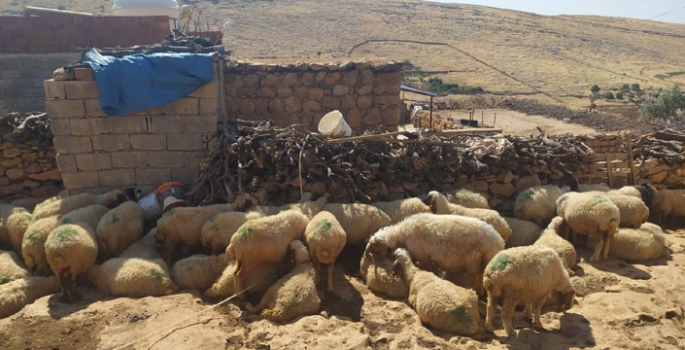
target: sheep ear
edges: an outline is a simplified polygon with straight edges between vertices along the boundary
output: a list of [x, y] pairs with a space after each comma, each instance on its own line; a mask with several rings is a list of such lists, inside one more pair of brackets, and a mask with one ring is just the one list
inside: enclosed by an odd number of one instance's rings
[[398, 261], [399, 260], [395, 260], [392, 264], [390, 268], [390, 274], [393, 278], [394, 277], [397, 275], [397, 269], [398, 269], [400, 265]]
[[436, 211], [436, 207], [435, 203], [436, 199], [434, 194], [433, 193], [429, 193], [423, 201], [423, 203], [429, 207], [430, 207], [432, 213], [435, 213]]

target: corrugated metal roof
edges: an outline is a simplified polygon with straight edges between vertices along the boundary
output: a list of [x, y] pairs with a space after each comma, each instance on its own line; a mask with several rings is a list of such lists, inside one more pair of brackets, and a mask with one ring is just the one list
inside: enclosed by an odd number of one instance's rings
[[432, 97], [436, 97], [438, 96], [437, 94], [426, 91], [421, 90], [404, 85], [401, 85], [401, 90], [406, 91], [407, 91], [423, 95]]

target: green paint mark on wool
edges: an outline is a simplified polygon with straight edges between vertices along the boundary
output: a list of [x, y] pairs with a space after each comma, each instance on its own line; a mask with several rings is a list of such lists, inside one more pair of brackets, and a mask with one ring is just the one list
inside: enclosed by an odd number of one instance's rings
[[213, 224], [213, 229], [216, 225], [216, 221], [219, 214], [215, 214], [211, 216], [208, 221], [211, 224]]
[[595, 201], [600, 202], [605, 202], [607, 200], [604, 196], [600, 195], [594, 195], [593, 198]]
[[76, 230], [69, 228], [60, 228], [55, 233], [58, 239], [62, 240], [66, 240], [73, 236], [78, 235], [77, 234]]
[[160, 271], [155, 269], [151, 269], [150, 271], [149, 269], [149, 274], [152, 276], [156, 283], [161, 284], [165, 281], [165, 277], [163, 273], [163, 272]]
[[457, 322], [462, 323], [469, 323], [471, 322], [471, 318], [467, 311], [466, 307], [462, 306], [459, 306], [449, 313], [451, 314], [451, 315]]
[[320, 223], [320, 226], [323, 231], [327, 231], [331, 230], [332, 224], [327, 219], [323, 219]]
[[235, 235], [239, 237], [243, 237], [250, 232], [250, 227], [253, 223], [253, 221], [251, 220], [246, 221], [241, 227], [238, 228], [235, 234]]
[[293, 206], [291, 205], [284, 205], [279, 208], [280, 210], [280, 212], [289, 210], [293, 209]]
[[70, 224], [74, 222], [69, 218], [63, 218], [59, 221], [58, 225], [61, 225]]
[[498, 255], [497, 257], [490, 262], [488, 268], [494, 271], [496, 271], [503, 270], [507, 268], [507, 266], [511, 264], [511, 261], [509, 257], [505, 255]]
[[112, 213], [111, 216], [111, 224], [116, 224], [119, 220], [120, 222], [120, 220], [116, 214]]
[[174, 215], [176, 213], [176, 209], [172, 209], [162, 215], [162, 217], [168, 217]]
[[11, 281], [10, 278], [6, 275], [0, 275], [0, 285], [7, 283], [9, 283]]
[[32, 243], [37, 239], [40, 234], [41, 236], [41, 232], [40, 230], [36, 230], [34, 229], [29, 232], [26, 237], [27, 240]]
[[382, 218], [390, 220], [391, 218], [390, 219], [389, 215], [379, 208], [377, 208], [379, 214]]
[[300, 299], [300, 295], [299, 291], [295, 291], [297, 292], [293, 293], [292, 297], [285, 301], [283, 305], [283, 311], [287, 311], [291, 309], [297, 305]]

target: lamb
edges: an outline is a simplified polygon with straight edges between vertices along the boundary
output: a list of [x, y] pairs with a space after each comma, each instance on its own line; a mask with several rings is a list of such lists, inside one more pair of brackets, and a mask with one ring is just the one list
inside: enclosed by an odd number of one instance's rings
[[533, 222], [514, 218], [504, 217], [504, 219], [512, 230], [511, 236], [506, 240], [505, 245], [506, 248], [531, 245], [539, 238], [543, 230], [543, 229]]
[[74, 224], [83, 223], [87, 225], [92, 228], [96, 228], [100, 220], [103, 216], [109, 212], [109, 209], [103, 206], [98, 204], [94, 204], [74, 210], [66, 214], [60, 218], [57, 225]]
[[368, 242], [365, 252], [376, 261], [386, 258], [390, 249], [405, 247], [424, 269], [429, 268], [439, 268], [447, 272], [454, 272], [465, 271], [469, 279], [471, 287], [478, 292], [482, 292], [482, 275], [484, 266], [496, 254], [504, 248], [504, 241], [492, 226], [478, 219], [456, 215], [416, 214], [406, 219], [401, 223], [386, 227], [375, 233]]
[[421, 321], [437, 329], [459, 335], [470, 336], [480, 332], [482, 327], [478, 306], [478, 297], [474, 291], [459, 287], [446, 280], [442, 279], [430, 272], [422, 270], [415, 266], [411, 259], [410, 252], [403, 248], [397, 248], [394, 253], [396, 259], [390, 270], [394, 273], [397, 267], [401, 267], [409, 291], [408, 302], [415, 309]]
[[573, 269], [576, 265], [577, 255], [576, 251], [571, 243], [561, 236], [568, 236], [568, 233], [562, 230], [568, 230], [568, 226], [563, 224], [563, 218], [557, 216], [552, 220], [548, 226], [542, 233], [538, 240], [533, 244], [536, 246], [545, 246], [551, 248], [557, 252], [567, 270], [568, 274], [573, 277], [574, 273]]
[[[243, 277], [245, 287], [248, 288], [244, 293], [260, 293], [265, 291], [274, 283], [286, 273], [283, 261], [265, 263], [259, 262], [249, 265], [244, 265], [241, 273]], [[217, 280], [213, 283], [211, 287], [204, 292], [204, 295], [211, 298], [226, 298], [243, 290], [235, 290], [235, 273], [237, 264], [236, 260], [229, 260], [227, 265]]]
[[41, 219], [56, 215], [60, 216], [68, 213], [74, 210], [87, 206], [95, 204], [99, 204], [109, 208], [113, 208], [122, 203], [128, 199], [124, 193], [118, 190], [114, 190], [101, 195], [96, 195], [89, 193], [84, 193], [68, 197], [62, 197], [58, 196], [50, 198], [36, 206], [33, 212], [34, 219]]
[[[644, 223], [639, 229], [627, 228], [620, 228], [613, 238], [611, 248], [610, 246], [609, 255], [626, 261], [630, 263], [638, 263], [658, 258], [666, 255], [665, 242], [665, 237], [660, 227], [650, 223]], [[593, 240], [588, 240], [588, 247], [593, 248], [595, 244]]]
[[10, 247], [19, 254], [21, 254], [21, 244], [26, 231], [31, 222], [32, 216], [30, 212], [23, 208], [10, 205], [0, 204], [0, 244]]
[[[648, 220], [650, 211], [641, 199], [633, 196], [618, 194], [613, 194], [607, 193], [606, 197], [614, 203], [619, 209], [620, 220], [619, 227], [634, 228], [638, 228]], [[598, 194], [602, 192], [594, 192]]]
[[322, 264], [327, 266], [327, 290], [333, 293], [333, 269], [336, 260], [346, 243], [346, 234], [342, 227], [333, 214], [325, 211], [321, 211], [313, 217], [306, 227], [304, 234], [304, 238], [310, 254], [311, 259], [318, 277], [320, 276]]
[[46, 258], [51, 269], [58, 278], [60, 282], [62, 290], [62, 299], [67, 303], [80, 298], [80, 294], [76, 291], [76, 277], [87, 272], [95, 263], [97, 258], [98, 250], [95, 234], [92, 228], [86, 224], [80, 224], [71, 224], [61, 225], [54, 229], [48, 236], [45, 243], [45, 250]]
[[0, 285], [7, 283], [11, 281], [29, 276], [28, 270], [24, 267], [16, 253], [9, 251], [0, 251]]
[[25, 263], [32, 275], [45, 275], [49, 273], [49, 267], [46, 259], [45, 250], [45, 242], [50, 232], [56, 228], [59, 218], [58, 216], [53, 216], [35, 221], [28, 227], [22, 241], [22, 256]]
[[173, 294], [179, 291], [179, 289], [170, 278], [167, 266], [162, 259], [157, 259], [152, 261], [136, 258], [113, 258], [100, 265], [96, 265], [91, 268], [88, 274], [89, 279], [98, 289], [103, 294], [114, 296], [138, 297], [153, 296], [160, 296]]
[[127, 247], [119, 256], [121, 258], [138, 258], [148, 260], [162, 259], [162, 256], [158, 249], [156, 236], [157, 228], [152, 228], [143, 238]]
[[287, 210], [275, 215], [248, 221], [239, 228], [232, 237], [229, 245], [226, 250], [227, 256], [238, 261], [235, 272], [235, 291], [241, 291], [245, 288], [242, 268], [247, 265], [247, 270], [252, 270], [251, 264], [258, 262], [274, 262], [282, 260], [285, 256], [290, 242], [301, 238], [309, 221], [307, 217], [298, 210]]
[[310, 255], [303, 243], [298, 240], [294, 240], [289, 245], [289, 249], [288, 254], [292, 256], [295, 266], [288, 274], [280, 279], [272, 286], [268, 289], [262, 298], [260, 303], [254, 306], [248, 303], [245, 307], [251, 312], [256, 313], [261, 311], [262, 316], [273, 322], [286, 322], [300, 316], [311, 315], [319, 311], [321, 302], [316, 287], [316, 272], [310, 259]]
[[521, 192], [517, 197], [514, 204], [514, 217], [519, 219], [532, 221], [541, 227], [546, 227], [547, 225], [556, 214], [556, 200], [571, 189], [565, 186], [562, 188], [552, 185], [546, 185], [544, 186], [537, 186], [531, 187]]
[[220, 277], [227, 265], [225, 255], [219, 256], [212, 256], [197, 254], [181, 260], [174, 264], [170, 271], [170, 275], [173, 282], [181, 289], [195, 289], [203, 291], [211, 287], [214, 282]]
[[466, 216], [479, 219], [493, 226], [505, 242], [508, 239], [512, 232], [512, 231], [507, 222], [501, 217], [497, 211], [479, 208], [467, 208], [463, 206], [449, 203], [444, 195], [436, 191], [431, 191], [429, 193], [424, 201], [431, 209], [432, 213], [439, 214], [448, 214]]
[[60, 285], [58, 281], [54, 276], [48, 277], [37, 277], [33, 276], [15, 280], [6, 284], [0, 285], [0, 318], [5, 318], [20, 311], [25, 306], [44, 296], [58, 292], [60, 289]]
[[495, 311], [495, 305], [499, 299], [502, 305], [501, 312], [502, 321], [508, 338], [516, 334], [511, 320], [515, 307], [519, 304], [526, 304], [526, 313], [533, 312], [533, 325], [542, 327], [540, 319], [541, 309], [548, 297], [559, 302], [559, 312], [571, 309], [574, 299], [575, 291], [561, 260], [555, 251], [549, 247], [533, 246], [511, 248], [500, 252], [489, 262], [485, 270], [483, 281], [483, 285], [487, 292], [487, 308], [485, 328], [488, 332], [494, 332], [492, 323]]
[[136, 242], [142, 237], [144, 226], [144, 213], [141, 207], [135, 202], [127, 201], [113, 209], [101, 218], [96, 226], [96, 236], [100, 254], [102, 258], [106, 259], [118, 256], [130, 245]]
[[399, 275], [392, 274], [391, 269], [393, 261], [387, 258], [375, 261], [370, 257], [363, 253], [360, 263], [360, 273], [365, 282], [367, 287], [374, 292], [381, 293], [393, 298], [404, 298], [408, 297], [409, 290], [403, 278]]
[[157, 222], [157, 239], [161, 246], [161, 251], [165, 261], [170, 264], [178, 259], [179, 249], [179, 245], [194, 246], [201, 246], [201, 235], [202, 227], [213, 214], [235, 210], [231, 204], [218, 204], [202, 207], [185, 207], [173, 208], [163, 215]]
[[323, 210], [329, 212], [334, 215], [341, 225], [347, 236], [346, 242], [350, 245], [355, 245], [362, 244], [372, 234], [381, 228], [390, 225], [391, 219], [387, 214], [376, 206], [365, 204], [351, 204], [329, 203], [324, 206]]
[[420, 198], [408, 198], [388, 202], [380, 201], [371, 204], [376, 207], [377, 207], [387, 214], [391, 219], [390, 224], [395, 224], [414, 214], [425, 213], [431, 212], [430, 207], [425, 204]]
[[215, 214], [208, 219], [203, 225], [201, 231], [201, 238], [202, 246], [211, 250], [212, 254], [217, 254], [225, 251], [229, 243], [232, 236], [238, 228], [248, 221], [257, 219], [264, 216], [258, 212], [243, 212], [229, 211]]
[[[562, 225], [568, 225], [571, 230], [575, 233], [592, 237], [598, 242], [593, 255], [590, 261], [596, 261], [600, 259], [600, 253], [606, 260], [608, 253], [611, 241], [619, 226], [620, 220], [620, 213], [618, 207], [605, 196], [601, 195], [596, 192], [584, 193], [570, 192], [561, 196], [557, 201], [557, 208], [558, 216], [562, 217], [563, 221]], [[560, 233], [567, 229], [561, 228]]]
[[655, 191], [654, 198], [655, 214], [658, 224], [661, 224], [664, 218], [666, 217], [685, 216], [685, 190], [682, 189], [678, 190], [671, 190], [666, 189], [662, 190]]
[[444, 193], [450, 203], [461, 205], [468, 208], [474, 208], [491, 209], [488, 202], [487, 198], [483, 195], [479, 193], [470, 191], [466, 189], [460, 189], [447, 192]]

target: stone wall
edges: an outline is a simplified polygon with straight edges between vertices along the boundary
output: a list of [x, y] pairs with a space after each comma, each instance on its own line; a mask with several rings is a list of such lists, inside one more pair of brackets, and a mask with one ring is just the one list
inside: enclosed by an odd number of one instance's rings
[[395, 62], [374, 64], [367, 62], [349, 62], [341, 64], [332, 64], [306, 63], [285, 65], [250, 63], [239, 62], [225, 69], [227, 104], [230, 116], [248, 120], [272, 120], [277, 126], [287, 126], [297, 123], [305, 124], [312, 130], [316, 130], [320, 119], [328, 112], [339, 109], [356, 135], [371, 127], [384, 126], [389, 130], [396, 130], [400, 113], [400, 91], [402, 63]]

